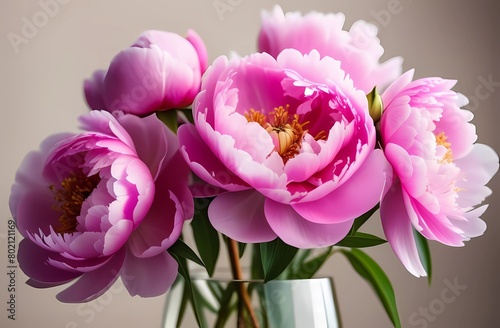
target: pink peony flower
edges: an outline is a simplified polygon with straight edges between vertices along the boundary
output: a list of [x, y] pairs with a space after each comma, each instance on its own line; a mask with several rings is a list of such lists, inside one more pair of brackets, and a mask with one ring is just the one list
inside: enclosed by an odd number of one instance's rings
[[113, 59], [107, 71], [103, 70], [96, 71], [91, 78], [84, 81], [84, 89], [87, 102], [91, 109], [112, 111], [119, 110], [124, 112], [142, 116], [150, 115], [152, 112], [184, 107], [190, 105], [200, 88], [201, 76], [207, 68], [207, 52], [202, 40], [194, 31], [190, 30], [186, 39], [174, 33], [153, 30], [145, 32], [135, 41], [133, 45], [117, 54]]
[[[201, 91], [193, 105], [194, 125], [188, 124], [180, 126], [178, 134], [182, 153], [196, 175], [212, 185], [225, 191], [217, 195], [208, 208], [209, 219], [216, 229], [232, 238], [242, 242], [266, 242], [279, 237], [285, 242], [296, 247], [309, 248], [335, 244], [347, 234], [354, 219], [378, 203], [386, 179], [384, 172], [390, 168], [381, 151], [374, 150], [375, 128], [368, 113], [366, 96], [363, 92], [355, 89], [340, 67], [340, 62], [328, 57], [321, 58], [316, 50], [305, 56], [293, 49], [286, 49], [276, 59], [265, 53], [229, 60], [220, 56], [205, 75]], [[206, 190], [198, 190], [195, 194], [201, 195]]]
[[177, 276], [177, 263], [166, 251], [178, 238], [185, 220], [193, 216], [193, 199], [187, 187], [189, 170], [178, 150], [177, 138], [154, 116], [142, 118], [132, 115], [123, 115], [116, 118], [104, 111], [93, 111], [80, 119], [86, 131], [78, 135], [60, 134], [49, 137], [42, 143], [39, 151], [29, 153], [18, 170], [11, 194], [9, 205], [19, 231], [25, 237], [19, 245], [18, 260], [21, 268], [30, 279], [28, 284], [41, 288], [55, 286], [79, 279], [57, 296], [62, 302], [79, 302], [92, 300], [103, 294], [120, 276], [130, 294], [146, 297], [159, 295], [166, 292]]
[[349, 32], [342, 29], [346, 18], [343, 13], [331, 14], [326, 14], [315, 12], [311, 12], [303, 16], [298, 12], [290, 12], [285, 15], [279, 6], [275, 6], [272, 12], [262, 12], [262, 26], [259, 34], [258, 43], [259, 51], [266, 52], [275, 57], [285, 48], [295, 48], [305, 55], [315, 48], [322, 56], [329, 56], [341, 62], [341, 67], [352, 79], [355, 87], [369, 93], [375, 85], [381, 90], [401, 75], [402, 67], [402, 57], [395, 57], [382, 64], [378, 63], [384, 51], [377, 36], [377, 27], [363, 21], [358, 21], [353, 24]]
[[451, 90], [456, 82], [439, 78], [428, 78], [412, 81], [414, 71], [409, 71], [388, 88], [382, 96], [385, 109], [382, 116], [380, 129], [385, 155], [392, 166], [396, 178], [392, 187], [385, 196], [381, 204], [381, 217], [385, 234], [395, 253], [410, 272], [416, 276], [426, 276], [418, 254], [413, 233], [414, 228], [427, 239], [434, 240], [450, 246], [462, 246], [463, 242], [480, 235], [484, 232], [486, 225], [480, 218], [488, 206], [476, 207], [492, 192], [485, 185], [497, 171], [499, 166], [497, 153], [486, 145], [474, 144], [476, 140], [475, 127], [470, 122], [473, 113], [459, 108], [461, 97]]

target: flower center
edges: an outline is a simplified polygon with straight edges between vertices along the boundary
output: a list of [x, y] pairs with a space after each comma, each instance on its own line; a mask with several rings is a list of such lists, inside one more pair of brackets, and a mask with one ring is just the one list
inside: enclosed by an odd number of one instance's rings
[[288, 110], [290, 105], [286, 105], [285, 107], [281, 106], [274, 108], [267, 118], [262, 112], [252, 109], [244, 115], [248, 122], [257, 122], [267, 131], [273, 140], [275, 147], [275, 149], [282, 158], [285, 164], [290, 159], [296, 156], [299, 152], [304, 135], [308, 131], [303, 127], [310, 122], [299, 123], [299, 118], [298, 114], [294, 114], [292, 119], [290, 119]]
[[439, 162], [444, 163], [451, 163], [453, 160], [451, 145], [451, 143], [447, 141], [447, 138], [444, 132], [442, 132], [437, 135], [436, 136], [436, 141], [437, 145], [442, 146], [446, 148], [446, 151], [442, 158]]
[[79, 174], [73, 173], [61, 182], [62, 189], [58, 189], [53, 185], [49, 186], [50, 190], [54, 193], [54, 198], [58, 204], [53, 206], [53, 209], [61, 213], [59, 220], [60, 226], [55, 229], [55, 232], [63, 234], [68, 233], [72, 234], [77, 231], [78, 222], [76, 217], [80, 215], [82, 205], [86, 198], [88, 198], [92, 192], [97, 186], [101, 179], [98, 174], [89, 177], [81, 173]]

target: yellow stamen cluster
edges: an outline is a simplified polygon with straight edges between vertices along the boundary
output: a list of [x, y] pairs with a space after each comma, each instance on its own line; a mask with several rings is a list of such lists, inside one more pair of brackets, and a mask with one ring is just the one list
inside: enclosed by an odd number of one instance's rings
[[60, 227], [55, 228], [55, 232], [63, 234], [67, 233], [71, 234], [77, 231], [77, 218], [80, 214], [82, 205], [85, 199], [89, 196], [99, 183], [100, 179], [98, 174], [89, 177], [81, 173], [79, 174], [73, 174], [66, 178], [61, 183], [62, 189], [58, 189], [53, 185], [49, 186], [50, 190], [54, 193], [54, 198], [58, 204], [53, 206], [53, 209], [61, 213], [59, 219]]
[[310, 122], [299, 123], [299, 116], [295, 113], [290, 123], [289, 111], [288, 113], [289, 105], [276, 107], [272, 112], [269, 113], [269, 123], [267, 117], [262, 113], [253, 109], [246, 113], [245, 116], [248, 122], [257, 122], [270, 134], [277, 138], [278, 144], [275, 148], [285, 163], [290, 159], [297, 155], [299, 152], [304, 135], [307, 131], [304, 127]]
[[436, 135], [436, 141], [437, 145], [444, 146], [447, 150], [440, 162], [445, 163], [451, 163], [453, 160], [453, 156], [451, 147], [451, 143], [448, 142], [446, 136], [444, 132], [442, 132]]

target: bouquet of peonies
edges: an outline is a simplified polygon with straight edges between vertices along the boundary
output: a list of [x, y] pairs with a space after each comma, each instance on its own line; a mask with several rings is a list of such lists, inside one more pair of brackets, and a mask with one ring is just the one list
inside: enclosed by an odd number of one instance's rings
[[[205, 267], [209, 275], [214, 274], [222, 239], [227, 245], [235, 279], [242, 279], [239, 258], [251, 243], [253, 278], [268, 280], [297, 277], [297, 267], [314, 264], [305, 278], [310, 278], [335, 251], [345, 255], [357, 271], [373, 285], [395, 326], [400, 326], [392, 286], [380, 267], [359, 248], [379, 245], [387, 240], [404, 266], [415, 276], [430, 276], [430, 258], [427, 239], [455, 247], [485, 232], [486, 225], [480, 218], [488, 205], [479, 206], [491, 192], [486, 185], [499, 168], [498, 156], [490, 147], [477, 143], [471, 112], [463, 109], [468, 99], [452, 90], [455, 81], [436, 78], [413, 79], [413, 70], [402, 74], [401, 57], [379, 63], [383, 51], [373, 26], [358, 20], [349, 31], [343, 30], [344, 14], [286, 13], [276, 6], [272, 12], [263, 12], [257, 52], [246, 56], [219, 57], [208, 67], [208, 55], [202, 40], [193, 30], [184, 38], [171, 32], [145, 31], [132, 45], [115, 56], [107, 70], [98, 70], [84, 84], [85, 97], [91, 111], [80, 118], [81, 134], [54, 134], [43, 141], [38, 151], [28, 153], [18, 170], [8, 204], [22, 237], [17, 258], [32, 287], [42, 288], [72, 283], [56, 297], [63, 302], [86, 302], [101, 296], [120, 276], [129, 294], [150, 297], [167, 293], [180, 272], [185, 281], [191, 279], [187, 259]], [[357, 231], [378, 209], [386, 238]], [[191, 228], [197, 251], [183, 240], [182, 232]], [[196, 293], [188, 293], [191, 300], [196, 312]]]

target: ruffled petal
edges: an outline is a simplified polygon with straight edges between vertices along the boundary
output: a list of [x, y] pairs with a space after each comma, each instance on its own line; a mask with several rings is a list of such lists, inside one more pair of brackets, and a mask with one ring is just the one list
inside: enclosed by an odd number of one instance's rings
[[48, 264], [48, 260], [53, 253], [42, 248], [34, 243], [30, 240], [25, 238], [19, 244], [19, 248], [17, 258], [17, 260], [21, 269], [33, 282], [33, 284], [40, 283], [52, 286], [60, 285], [68, 282], [80, 276], [83, 273], [66, 270], [62, 270], [53, 266]]
[[244, 190], [249, 188], [247, 184], [233, 173], [229, 171], [223, 163], [213, 154], [199, 135], [194, 125], [189, 124], [185, 124], [179, 127], [178, 134], [179, 140], [181, 147], [181, 151], [186, 161], [197, 176], [213, 185], [227, 190], [234, 191]]
[[489, 146], [481, 144], [475, 144], [470, 152], [467, 156], [455, 160], [455, 164], [459, 167], [463, 175], [463, 178], [457, 182], [458, 194], [458, 204], [462, 207], [466, 208], [475, 206], [483, 201], [492, 193], [491, 189], [485, 186], [496, 173], [499, 168], [499, 158], [495, 151]]
[[289, 12], [285, 14], [281, 8], [276, 5], [271, 12], [262, 12], [262, 26], [258, 38], [258, 47], [259, 51], [268, 53], [275, 57], [284, 49], [291, 48], [296, 49], [305, 55], [314, 49], [318, 51], [322, 57], [330, 57], [341, 62], [343, 70], [350, 75], [355, 83], [356, 88], [368, 93], [375, 85], [381, 90], [401, 75], [402, 65], [402, 57], [394, 57], [383, 63], [378, 63], [384, 51], [377, 36], [378, 31], [375, 25], [362, 21], [358, 21], [353, 24], [349, 31], [344, 30], [345, 15], [341, 13], [335, 13], [323, 14], [315, 11], [302, 15], [298, 12]]
[[114, 160], [111, 169], [111, 176], [117, 180], [113, 182], [112, 191], [117, 200], [109, 205], [109, 221], [113, 224], [122, 219], [130, 220], [134, 223], [134, 227], [138, 226], [148, 211], [152, 203], [155, 193], [155, 185], [151, 173], [145, 164], [138, 158], [125, 155], [121, 155]]
[[470, 239], [476, 237], [483, 235], [487, 227], [486, 223], [481, 219], [480, 220], [481, 215], [485, 212], [489, 205], [484, 205], [480, 207], [464, 214], [466, 220], [462, 221], [455, 221], [454, 224], [455, 226], [463, 231], [463, 236], [466, 241]]
[[85, 273], [73, 284], [69, 287], [61, 292], [56, 296], [59, 301], [66, 303], [73, 303], [88, 302], [97, 298], [106, 292], [114, 283], [118, 277], [125, 258], [125, 249], [123, 249], [114, 254], [113, 258], [103, 266], [93, 271]]
[[184, 211], [179, 201], [174, 194], [166, 190], [161, 190], [155, 196], [155, 200], [151, 208], [146, 217], [139, 227], [133, 232], [128, 241], [129, 248], [134, 257], [144, 258], [155, 256], [169, 248], [180, 236], [185, 219], [184, 215]]
[[[49, 186], [58, 182], [56, 174], [44, 174], [44, 166], [47, 154], [59, 143], [73, 136], [73, 134], [63, 133], [65, 134], [55, 134], [45, 139], [40, 146], [40, 150], [29, 152], [23, 160], [16, 173], [15, 182], [12, 186], [9, 201], [9, 208], [16, 222], [17, 228], [23, 237], [27, 237], [28, 233], [38, 233], [40, 227], [45, 234], [49, 233], [49, 226], [58, 224], [59, 214], [53, 210], [52, 206], [54, 198], [54, 194], [50, 191]], [[43, 217], [47, 225], [41, 226], [38, 217]]]

